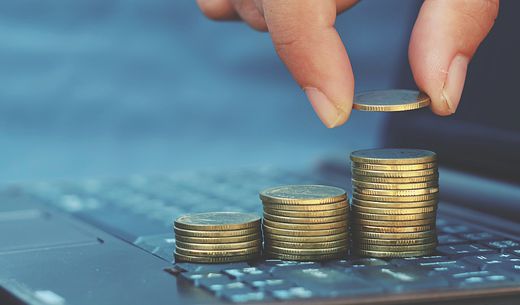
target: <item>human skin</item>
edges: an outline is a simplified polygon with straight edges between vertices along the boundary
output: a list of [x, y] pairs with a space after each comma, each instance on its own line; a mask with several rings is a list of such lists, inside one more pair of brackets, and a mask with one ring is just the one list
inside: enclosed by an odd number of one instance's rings
[[[200, 9], [209, 18], [216, 20], [232, 20], [241, 19], [257, 31], [269, 31], [276, 51], [299, 85], [305, 92], [314, 110], [326, 127], [333, 128], [343, 124], [347, 121], [352, 109], [354, 90], [354, 76], [346, 49], [334, 26], [336, 16], [354, 5], [358, 1], [348, 0], [197, 0]], [[499, 0], [424, 0], [412, 32], [408, 52], [412, 72], [418, 88], [430, 95], [432, 112], [445, 117], [456, 112], [461, 97], [467, 72], [467, 67], [473, 55], [492, 27], [498, 14]]]

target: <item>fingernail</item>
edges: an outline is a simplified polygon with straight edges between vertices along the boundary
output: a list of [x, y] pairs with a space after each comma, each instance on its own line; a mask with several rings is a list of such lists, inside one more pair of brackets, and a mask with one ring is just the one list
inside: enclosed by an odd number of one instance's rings
[[344, 123], [347, 119], [347, 115], [344, 111], [340, 109], [322, 92], [319, 89], [311, 87], [305, 87], [304, 90], [313, 108], [324, 125], [329, 128], [333, 128], [338, 126]]
[[447, 76], [442, 92], [443, 97], [451, 113], [455, 113], [460, 101], [466, 77], [467, 71], [467, 67], [469, 63], [469, 58], [465, 56], [459, 54], [454, 57], [449, 67]]

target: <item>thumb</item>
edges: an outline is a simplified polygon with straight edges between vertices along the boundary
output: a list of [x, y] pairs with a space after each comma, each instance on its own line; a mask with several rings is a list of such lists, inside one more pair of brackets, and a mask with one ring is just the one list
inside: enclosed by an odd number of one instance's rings
[[470, 1], [458, 0], [426, 0], [422, 6], [411, 36], [409, 51], [410, 63], [415, 80], [419, 88], [428, 94], [432, 101], [431, 107], [434, 113], [441, 115], [448, 115], [454, 113], [458, 106], [462, 93], [466, 76], [468, 63], [480, 44], [492, 27], [498, 12], [498, 0], [474, 0]]
[[351, 66], [344, 46], [334, 26], [336, 15], [336, 0], [287, 0], [283, 1], [275, 0], [263, 0], [263, 13], [277, 53], [288, 68], [295, 79], [304, 90], [318, 116], [327, 127], [332, 128], [343, 124], [348, 118], [351, 112], [354, 87], [354, 79]]

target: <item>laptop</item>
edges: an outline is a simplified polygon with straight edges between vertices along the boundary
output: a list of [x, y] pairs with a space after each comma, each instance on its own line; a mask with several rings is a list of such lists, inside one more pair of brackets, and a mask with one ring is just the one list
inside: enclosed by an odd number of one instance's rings
[[[338, 158], [324, 158], [316, 167], [302, 168], [267, 167], [183, 173], [70, 182], [48, 182], [12, 185], [1, 189], [0, 198], [0, 303], [50, 305], [77, 304], [231, 304], [235, 303], [280, 304], [515, 304], [520, 300], [520, 143], [517, 115], [520, 106], [513, 99], [519, 65], [515, 55], [520, 49], [517, 36], [504, 39], [504, 28], [515, 21], [514, 10], [503, 9], [494, 31], [474, 58], [462, 103], [473, 107], [462, 106], [455, 117], [439, 118], [424, 110], [390, 115], [382, 136], [380, 147], [407, 147], [431, 149], [439, 154], [441, 196], [437, 224], [439, 244], [434, 254], [424, 257], [386, 259], [346, 256], [342, 259], [319, 262], [299, 262], [268, 259], [226, 264], [196, 264], [175, 262], [173, 256], [175, 241], [172, 225], [173, 219], [183, 214], [207, 211], [240, 211], [260, 214], [262, 206], [257, 193], [264, 188], [286, 184], [325, 184], [350, 189], [350, 177], [347, 159], [349, 152], [341, 152]], [[409, 74], [403, 71], [400, 86], [405, 88], [414, 86]]]

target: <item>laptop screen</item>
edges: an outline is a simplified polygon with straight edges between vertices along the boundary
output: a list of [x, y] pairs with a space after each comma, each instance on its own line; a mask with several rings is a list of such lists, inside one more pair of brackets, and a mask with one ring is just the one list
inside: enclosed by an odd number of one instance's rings
[[[386, 147], [414, 147], [427, 148], [437, 152], [442, 165], [502, 180], [520, 182], [520, 102], [519, 98], [520, 76], [520, 38], [515, 29], [520, 28], [520, 20], [516, 15], [520, 8], [520, 1], [503, 1], [501, 5], [499, 15], [494, 27], [475, 55], [468, 68], [468, 74], [461, 102], [456, 113], [449, 117], [437, 117], [428, 109], [406, 113], [390, 114], [387, 127], [382, 140]], [[400, 82], [400, 86], [406, 88], [415, 88], [409, 67]]]

